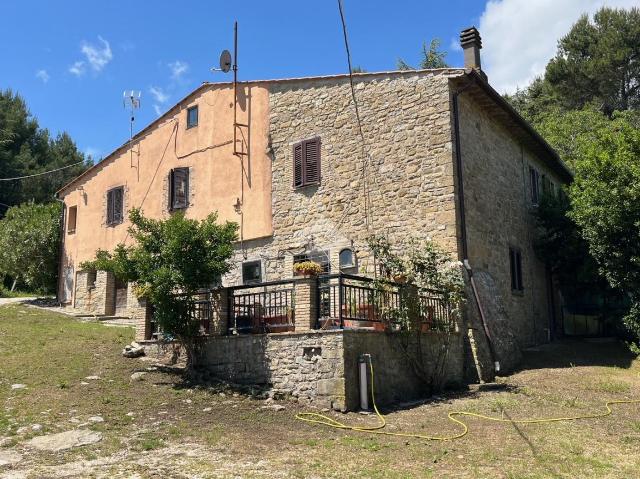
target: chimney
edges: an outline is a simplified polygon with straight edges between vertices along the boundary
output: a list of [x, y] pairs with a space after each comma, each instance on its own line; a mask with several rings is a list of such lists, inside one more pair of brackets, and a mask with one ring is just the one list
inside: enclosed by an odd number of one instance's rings
[[478, 31], [474, 26], [461, 31], [460, 36], [460, 43], [464, 53], [464, 65], [465, 69], [472, 69], [477, 71], [486, 80], [487, 78], [481, 68], [480, 50], [482, 47], [482, 43], [480, 35]]

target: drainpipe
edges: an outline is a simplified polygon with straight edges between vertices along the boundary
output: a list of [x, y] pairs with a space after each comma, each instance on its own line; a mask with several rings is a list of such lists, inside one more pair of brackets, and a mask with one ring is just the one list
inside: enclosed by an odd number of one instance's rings
[[469, 276], [471, 286], [473, 291], [475, 302], [478, 308], [483, 328], [488, 344], [491, 358], [496, 372], [500, 371], [500, 364], [496, 357], [492, 337], [487, 324], [484, 310], [477, 289], [469, 259], [464, 196], [463, 173], [463, 168], [461, 151], [459, 109], [458, 96], [472, 85], [475, 82], [471, 79], [467, 84], [455, 91], [452, 96], [452, 101], [454, 128], [455, 154], [457, 177], [458, 203], [460, 214], [461, 235], [463, 264]]
[[61, 203], [62, 207], [60, 217], [60, 239], [58, 253], [58, 279], [56, 287], [56, 300], [62, 305], [60, 292], [61, 288], [61, 281], [63, 280], [62, 269], [62, 260], [65, 237], [64, 231], [66, 206], [64, 200], [59, 199], [56, 192], [53, 196], [55, 200]]

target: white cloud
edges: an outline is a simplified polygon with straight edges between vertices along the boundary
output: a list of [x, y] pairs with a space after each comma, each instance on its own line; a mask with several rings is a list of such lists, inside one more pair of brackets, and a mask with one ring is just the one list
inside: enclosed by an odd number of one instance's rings
[[95, 72], [99, 72], [114, 58], [110, 46], [109, 42], [100, 36], [98, 36], [98, 39], [103, 46], [87, 43], [89, 42], [82, 42], [81, 51], [85, 56], [88, 63]]
[[149, 91], [153, 97], [156, 102], [162, 104], [166, 103], [169, 99], [169, 94], [168, 94], [160, 87], [150, 86]]
[[172, 72], [171, 77], [174, 80], [179, 80], [183, 74], [187, 72], [189, 67], [187, 63], [177, 60], [176, 61], [168, 64], [168, 66]]
[[162, 111], [161, 107], [157, 104], [154, 104], [153, 107], [155, 112], [157, 116], [161, 116], [162, 112]]
[[449, 48], [451, 51], [460, 52], [462, 51], [462, 47], [460, 45], [459, 39], [454, 37], [452, 39], [451, 37]]
[[524, 88], [537, 76], [542, 74], [548, 61], [555, 55], [558, 40], [567, 33], [582, 13], [592, 14], [603, 6], [629, 8], [638, 4], [636, 0], [489, 0], [481, 17], [479, 27], [483, 43], [483, 68], [486, 72], [490, 82], [500, 93], [513, 92], [519, 87]]
[[39, 79], [44, 83], [46, 83], [49, 81], [50, 77], [50, 76], [46, 70], [42, 69], [36, 72], [35, 76]]
[[79, 77], [83, 75], [86, 71], [85, 63], [82, 61], [76, 61], [73, 65], [69, 67], [68, 71], [73, 74]]

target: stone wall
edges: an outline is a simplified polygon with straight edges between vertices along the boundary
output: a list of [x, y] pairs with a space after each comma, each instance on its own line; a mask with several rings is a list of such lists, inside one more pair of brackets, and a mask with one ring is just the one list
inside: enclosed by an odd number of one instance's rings
[[[376, 399], [379, 406], [428, 396], [433, 392], [414, 371], [401, 346], [402, 338], [396, 334], [390, 335], [378, 332], [351, 330], [338, 330], [280, 334], [215, 337], [209, 339], [199, 364], [210, 371], [218, 378], [241, 384], [257, 384], [271, 387], [273, 391], [294, 396], [301, 402], [337, 409], [358, 410], [359, 404], [358, 360], [361, 354], [370, 353], [373, 358]], [[449, 334], [429, 333], [422, 335], [422, 366], [426, 375], [432, 376], [437, 364], [441, 371], [435, 375], [444, 387], [456, 387], [463, 383], [463, 354], [462, 335], [458, 333]], [[408, 350], [413, 351], [414, 340]]]
[[214, 337], [209, 339], [199, 364], [208, 369], [219, 378], [241, 384], [251, 384], [268, 385], [276, 392], [290, 394], [303, 402], [310, 402], [322, 407], [342, 408], [344, 395], [344, 377], [342, 331], [320, 332], [266, 334]]
[[[504, 371], [512, 369], [519, 359], [518, 349], [547, 340], [550, 318], [548, 294], [544, 264], [535, 256], [534, 245], [536, 231], [530, 194], [529, 165], [533, 166], [557, 185], [561, 185], [562, 181], [525, 147], [504, 127], [486, 114], [480, 106], [463, 94], [460, 98], [460, 128], [469, 256], [492, 335], [495, 340], [496, 353]], [[523, 292], [512, 291], [509, 254], [510, 246], [522, 251]], [[470, 302], [466, 308], [477, 316], [476, 303]]]
[[[393, 239], [405, 239], [408, 234], [434, 239], [451, 251], [456, 252], [456, 231], [448, 76], [461, 74], [461, 71], [439, 72], [356, 77], [356, 94], [360, 109], [368, 165], [363, 169], [363, 144], [358, 130], [348, 77], [269, 83], [269, 149], [272, 160], [272, 189], [273, 237], [244, 242], [244, 253], [238, 249], [234, 270], [223, 279], [225, 284], [240, 284], [242, 261], [261, 260], [263, 267], [263, 281], [292, 277], [293, 254], [314, 251], [328, 251], [332, 272], [338, 272], [338, 256], [341, 248], [352, 247], [356, 252], [359, 268], [372, 272], [373, 266], [364, 240], [373, 232], [386, 233]], [[314, 136], [321, 137], [321, 185], [294, 189], [292, 175], [292, 144]], [[370, 201], [369, 214], [365, 216], [365, 183]]]
[[361, 354], [371, 354], [374, 371], [374, 382], [376, 401], [378, 405], [385, 405], [414, 399], [427, 397], [441, 388], [453, 388], [461, 386], [464, 381], [463, 375], [464, 363], [463, 338], [460, 333], [445, 334], [441, 333], [429, 333], [421, 335], [418, 349], [416, 337], [409, 337], [399, 334], [384, 334], [368, 331], [346, 330], [344, 334], [344, 356], [346, 409], [351, 410], [358, 409], [360, 401], [359, 396], [359, 377], [358, 364]]

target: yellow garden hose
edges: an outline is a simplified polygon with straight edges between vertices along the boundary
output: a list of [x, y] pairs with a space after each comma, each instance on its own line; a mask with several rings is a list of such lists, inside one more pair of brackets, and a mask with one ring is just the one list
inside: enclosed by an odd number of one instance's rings
[[354, 426], [348, 425], [322, 414], [309, 412], [295, 414], [296, 419], [309, 423], [318, 424], [340, 429], [373, 434], [430, 440], [435, 441], [450, 441], [464, 437], [469, 431], [468, 425], [455, 416], [465, 416], [478, 418], [489, 421], [522, 424], [533, 424], [601, 418], [613, 414], [610, 405], [619, 404], [640, 404], [640, 400], [610, 400], [605, 403], [606, 411], [584, 415], [564, 417], [533, 419], [503, 419], [466, 411], [452, 411], [447, 414], [448, 419], [462, 427], [461, 432], [448, 436], [432, 436], [415, 433], [396, 433], [382, 430], [387, 424], [383, 415], [379, 412], [375, 400], [373, 365], [369, 358], [369, 365], [371, 376], [372, 403], [375, 413], [379, 420], [379, 424], [375, 426]]

